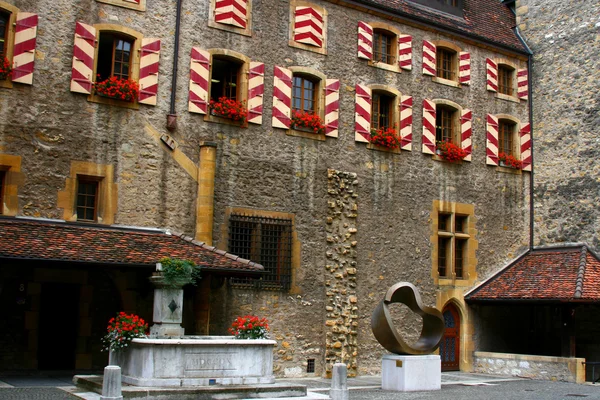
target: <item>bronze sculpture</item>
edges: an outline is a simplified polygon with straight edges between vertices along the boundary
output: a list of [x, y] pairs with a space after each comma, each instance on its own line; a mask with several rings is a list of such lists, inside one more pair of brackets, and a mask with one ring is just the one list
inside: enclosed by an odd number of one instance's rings
[[[444, 321], [441, 312], [435, 308], [423, 307], [420, 296], [415, 286], [407, 282], [400, 282], [390, 287], [382, 300], [373, 312], [371, 322], [372, 330], [377, 340], [384, 348], [393, 353], [401, 355], [423, 355], [430, 354], [438, 348], [444, 332]], [[419, 338], [413, 346], [408, 345], [399, 334], [393, 325], [392, 319], [388, 309], [388, 305], [394, 303], [401, 303], [407, 305], [410, 309], [421, 316], [423, 320], [423, 327]]]

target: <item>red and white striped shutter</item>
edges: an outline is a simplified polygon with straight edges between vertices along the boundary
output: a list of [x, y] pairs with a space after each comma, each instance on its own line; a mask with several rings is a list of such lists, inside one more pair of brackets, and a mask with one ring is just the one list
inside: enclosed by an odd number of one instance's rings
[[498, 70], [497, 63], [488, 57], [486, 60], [487, 80], [487, 91], [498, 92]]
[[289, 129], [291, 124], [291, 108], [292, 86], [292, 78], [293, 76], [291, 71], [282, 67], [274, 66], [273, 106], [272, 113], [272, 126], [278, 128]]
[[435, 76], [436, 74], [436, 54], [437, 48], [435, 44], [429, 41], [425, 40], [423, 42], [423, 54], [422, 67], [424, 75]]
[[399, 60], [399, 68], [407, 70], [412, 70], [412, 35], [398, 35]]
[[368, 24], [359, 20], [358, 25], [358, 56], [359, 58], [371, 60], [373, 51], [373, 28]]
[[215, 12], [215, 22], [231, 25], [244, 29], [247, 27], [247, 0], [216, 0], [214, 14]]
[[522, 169], [526, 171], [532, 171], [532, 163], [531, 140], [531, 130], [530, 123], [522, 124], [519, 134], [520, 138], [520, 148], [522, 165]]
[[319, 47], [323, 47], [324, 34], [323, 36], [324, 24], [324, 19], [322, 14], [312, 7], [303, 6], [299, 6], [295, 8], [294, 25], [294, 41]]
[[463, 109], [461, 116], [461, 148], [468, 154], [462, 159], [465, 161], [472, 161], [472, 111], [468, 109]]
[[528, 70], [526, 69], [519, 69], [517, 74], [518, 96], [519, 98], [524, 100], [528, 100]]
[[459, 52], [459, 80], [460, 84], [465, 85], [470, 85], [471, 81], [471, 58], [469, 52]]
[[331, 137], [338, 137], [339, 119], [339, 102], [340, 80], [336, 79], [326, 79], [325, 88], [325, 135]]
[[24, 84], [32, 85], [33, 80], [34, 60], [35, 52], [38, 21], [38, 14], [21, 12], [17, 14], [14, 44], [12, 82], [16, 82]]
[[189, 112], [202, 114], [206, 114], [208, 112], [209, 96], [208, 92], [209, 84], [210, 62], [210, 53], [197, 47], [193, 47], [191, 52], [190, 73], [189, 95], [188, 108]]
[[264, 84], [264, 79], [265, 67], [264, 63], [258, 62], [250, 62], [248, 89], [248, 122], [251, 123], [261, 125], [262, 123], [263, 106]]
[[401, 96], [400, 109], [400, 129], [401, 149], [403, 150], [412, 151], [412, 112], [413, 100], [412, 96]]
[[498, 139], [498, 130], [499, 126], [498, 122], [498, 118], [493, 115], [489, 114], [487, 116], [486, 150], [486, 164], [491, 165], [498, 165], [498, 148], [499, 144]]
[[355, 89], [356, 89], [355, 100], [355, 141], [360, 142], [369, 142], [371, 127], [371, 120], [372, 102], [371, 89], [365, 85], [356, 84]]
[[138, 102], [143, 104], [156, 105], [157, 101], [159, 67], [161, 43], [161, 39], [151, 38], [143, 38], [142, 42], [140, 60], [139, 97]]
[[70, 90], [77, 93], [91, 94], [94, 80], [93, 74], [96, 38], [96, 29], [92, 26], [77, 21], [76, 25], [72, 65], [72, 72]]
[[422, 123], [423, 127], [422, 142], [422, 152], [426, 154], [435, 154], [436, 144], [436, 132], [435, 128], [436, 120], [436, 104], [432, 101], [428, 99], [423, 99], [423, 112]]

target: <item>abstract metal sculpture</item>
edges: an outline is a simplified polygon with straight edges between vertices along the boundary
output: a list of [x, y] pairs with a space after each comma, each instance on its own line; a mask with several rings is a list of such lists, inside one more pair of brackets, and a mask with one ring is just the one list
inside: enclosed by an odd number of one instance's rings
[[[407, 282], [401, 282], [390, 287], [386, 293], [384, 298], [375, 309], [372, 314], [371, 325], [375, 337], [384, 348], [393, 353], [401, 355], [424, 355], [432, 353], [439, 345], [443, 335], [444, 329], [444, 321], [441, 312], [434, 308], [423, 306], [418, 291], [415, 286]], [[423, 320], [423, 326], [419, 339], [411, 346], [406, 343], [394, 327], [388, 306], [393, 303], [401, 303], [406, 305], [414, 312], [421, 316]]]

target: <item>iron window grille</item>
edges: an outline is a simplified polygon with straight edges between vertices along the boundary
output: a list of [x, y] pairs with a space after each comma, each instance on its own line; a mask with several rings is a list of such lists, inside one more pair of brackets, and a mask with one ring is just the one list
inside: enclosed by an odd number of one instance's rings
[[307, 365], [306, 372], [309, 373], [315, 373], [315, 359], [307, 359]]
[[264, 266], [265, 272], [260, 279], [244, 278], [230, 278], [231, 286], [269, 290], [289, 290], [291, 285], [291, 276], [292, 220], [286, 219], [261, 217], [238, 214], [232, 214], [229, 219], [229, 231], [228, 248], [231, 253], [260, 264]]

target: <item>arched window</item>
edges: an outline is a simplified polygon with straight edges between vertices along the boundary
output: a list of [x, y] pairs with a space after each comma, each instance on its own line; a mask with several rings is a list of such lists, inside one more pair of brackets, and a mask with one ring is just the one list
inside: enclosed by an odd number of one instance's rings
[[133, 53], [132, 55], [135, 38], [115, 32], [103, 32], [99, 33], [98, 50], [97, 73], [97, 80], [102, 81], [114, 76], [120, 79], [129, 79], [132, 74]]
[[375, 90], [372, 95], [371, 127], [372, 130], [386, 129], [394, 126], [394, 106], [395, 96], [391, 95], [387, 92]]
[[210, 99], [215, 101], [220, 98], [224, 97], [230, 100], [238, 100], [240, 97], [239, 92], [241, 68], [243, 63], [238, 60], [218, 55], [213, 56], [212, 71], [210, 86]]
[[515, 148], [517, 142], [516, 138], [517, 132], [517, 124], [511, 120], [505, 119], [500, 119], [498, 126], [498, 141], [499, 145], [498, 149], [499, 153], [503, 153], [515, 157], [519, 157]]
[[397, 55], [396, 45], [397, 41], [396, 35], [388, 31], [381, 29], [374, 29], [373, 40], [373, 62], [381, 62], [386, 64], [393, 65], [396, 63]]
[[436, 53], [436, 76], [440, 78], [455, 81], [457, 80], [457, 61], [456, 63], [457, 54], [454, 50], [447, 48], [438, 46]]
[[456, 144], [460, 144], [458, 140], [458, 111], [454, 108], [450, 106], [441, 104], [436, 107], [436, 142], [451, 142]]
[[432, 81], [450, 86], [459, 87], [462, 85], [470, 85], [471, 76], [470, 57], [470, 53], [462, 50], [459, 46], [451, 42], [443, 40], [429, 41], [424, 39], [423, 44], [423, 75], [433, 76]]
[[318, 112], [318, 97], [320, 82], [320, 80], [314, 77], [302, 74], [293, 74], [292, 91], [292, 110], [314, 114]]

